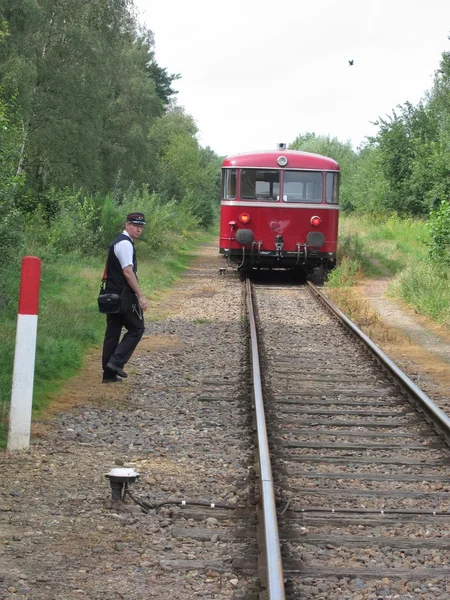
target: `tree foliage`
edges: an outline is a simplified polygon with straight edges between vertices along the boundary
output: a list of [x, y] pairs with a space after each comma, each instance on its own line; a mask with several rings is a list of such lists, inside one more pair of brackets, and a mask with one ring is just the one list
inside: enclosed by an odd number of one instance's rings
[[356, 161], [355, 169], [351, 187], [349, 192], [352, 209], [356, 212], [364, 214], [382, 214], [388, 212], [389, 198], [389, 186], [382, 169], [382, 159], [380, 150], [378, 146], [372, 142], [367, 142], [359, 151]]
[[389, 187], [389, 192], [385, 199], [385, 208], [406, 215], [426, 215], [440, 206], [443, 201], [449, 198], [450, 190], [450, 53], [443, 52], [440, 67], [436, 72], [432, 89], [424, 93], [424, 98], [416, 107], [408, 102], [392, 111], [392, 115], [378, 120], [378, 133], [374, 140], [380, 151], [382, 173]]
[[[39, 3], [28, 0], [18, 0], [14, 3], [1, 0], [11, 36], [1, 47], [2, 66], [0, 72], [6, 94], [17, 94], [22, 109], [23, 129], [22, 151], [17, 170], [26, 173], [29, 185], [36, 191], [57, 187], [73, 186], [105, 191], [109, 189], [119, 168], [130, 178], [142, 180], [148, 164], [146, 137], [152, 121], [162, 114], [169, 100], [171, 77], [155, 63], [152, 33], [147, 31], [138, 32], [130, 10], [132, 6], [131, 0], [97, 0], [90, 2], [75, 0], [45, 0]], [[160, 76], [157, 82], [151, 77], [152, 71]]]
[[[200, 147], [197, 138], [197, 128], [192, 118], [176, 105], [174, 83], [181, 75], [171, 73], [156, 62], [153, 32], [139, 25], [135, 17], [133, 0], [0, 0], [0, 207], [6, 220], [23, 216], [35, 224], [36, 234], [30, 234], [32, 241], [42, 243], [47, 228], [46, 246], [61, 252], [71, 251], [77, 243], [87, 252], [91, 251], [96, 239], [102, 239], [102, 205], [112, 201], [114, 214], [124, 214], [130, 198], [147, 205], [161, 215], [170, 214], [175, 220], [173, 206], [178, 206], [186, 224], [209, 226], [216, 216], [218, 156]], [[165, 204], [172, 206], [166, 213], [159, 207]], [[171, 228], [165, 217], [163, 227]]]

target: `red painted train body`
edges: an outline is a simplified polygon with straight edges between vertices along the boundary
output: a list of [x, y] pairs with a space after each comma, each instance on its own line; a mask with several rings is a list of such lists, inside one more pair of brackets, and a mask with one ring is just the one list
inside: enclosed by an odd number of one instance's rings
[[334, 267], [336, 263], [339, 207], [339, 165], [333, 159], [311, 153], [282, 149], [274, 151], [247, 153], [226, 157], [222, 166], [220, 233], [220, 253], [227, 257], [228, 262], [240, 269], [261, 268], [274, 268], [295, 269], [309, 273], [319, 268], [324, 272]]

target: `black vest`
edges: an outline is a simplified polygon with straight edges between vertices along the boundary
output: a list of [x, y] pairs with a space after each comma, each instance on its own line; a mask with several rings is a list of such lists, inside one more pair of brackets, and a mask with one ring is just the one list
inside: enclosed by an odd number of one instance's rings
[[114, 252], [114, 245], [121, 241], [125, 240], [131, 243], [133, 247], [133, 271], [137, 278], [137, 259], [133, 241], [126, 234], [120, 233], [113, 241], [109, 249], [107, 260], [107, 268], [106, 291], [120, 294], [126, 288], [131, 289], [128, 284], [119, 261]]

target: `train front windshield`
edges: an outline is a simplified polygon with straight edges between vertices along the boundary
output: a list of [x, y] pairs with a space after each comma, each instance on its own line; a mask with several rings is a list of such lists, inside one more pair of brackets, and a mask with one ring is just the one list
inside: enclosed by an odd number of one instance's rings
[[327, 172], [299, 170], [282, 170], [282, 181], [280, 181], [280, 171], [273, 169], [254, 169], [242, 168], [239, 177], [237, 169], [224, 169], [222, 181], [222, 198], [227, 199], [233, 199], [237, 197], [237, 188], [238, 178], [240, 182], [240, 198], [244, 200], [275, 201], [280, 201], [280, 189], [282, 188], [282, 201], [296, 203], [321, 203], [325, 199], [326, 203], [337, 204], [339, 192], [339, 174], [334, 172]]

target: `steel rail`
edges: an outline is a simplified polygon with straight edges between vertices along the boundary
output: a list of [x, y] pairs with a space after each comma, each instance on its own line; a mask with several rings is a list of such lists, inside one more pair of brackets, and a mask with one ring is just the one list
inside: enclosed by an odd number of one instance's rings
[[253, 390], [256, 416], [261, 488], [261, 493], [263, 504], [264, 529], [268, 600], [285, 600], [285, 595], [283, 573], [274, 490], [268, 442], [260, 373], [259, 355], [255, 320], [252, 299], [252, 290], [250, 280], [246, 278], [246, 296], [251, 338], [251, 352], [253, 383]]
[[[407, 393], [417, 400], [427, 413], [431, 415], [435, 423], [443, 428], [443, 432], [445, 436], [450, 435], [450, 417], [443, 411], [404, 373], [403, 373], [391, 359], [351, 321], [347, 318], [327, 296], [313, 284], [308, 281], [309, 288], [317, 295], [327, 308], [331, 310], [346, 327], [362, 341], [380, 363], [400, 384]], [[446, 438], [448, 445], [450, 443]]]

